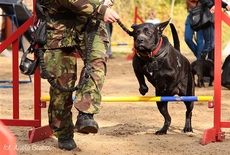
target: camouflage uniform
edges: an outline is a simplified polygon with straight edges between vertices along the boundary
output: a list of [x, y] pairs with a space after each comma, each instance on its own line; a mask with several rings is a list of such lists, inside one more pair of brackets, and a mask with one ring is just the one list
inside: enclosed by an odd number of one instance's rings
[[[47, 23], [48, 38], [48, 42], [44, 47], [46, 50], [44, 54], [44, 58], [47, 71], [57, 84], [65, 88], [74, 87], [77, 79], [77, 66], [76, 51], [78, 51], [82, 56], [83, 61], [86, 57], [85, 52], [85, 37], [89, 42], [89, 37], [95, 29], [96, 20], [102, 20], [106, 9], [106, 5], [100, 5], [98, 0], [86, 0], [82, 1], [78, 0], [41, 0], [41, 4], [45, 8], [45, 12], [50, 15], [50, 19]], [[93, 69], [91, 73], [91, 77], [88, 82], [81, 89], [76, 92], [76, 98], [73, 105], [80, 111], [91, 114], [99, 113], [101, 98], [100, 92], [104, 83], [106, 68], [107, 55], [105, 54], [108, 47], [109, 42], [104, 22], [101, 21], [93, 42], [90, 57], [90, 63]], [[62, 138], [74, 132], [74, 126], [72, 120], [72, 116], [71, 109], [73, 104], [72, 97], [72, 93], [68, 92], [62, 92], [55, 88], [51, 87], [50, 90], [50, 103], [48, 111], [49, 118], [49, 122], [54, 134], [58, 138]], [[93, 19], [90, 31], [85, 35], [85, 30], [89, 19]], [[84, 69], [83, 67], [80, 78], [84, 75]], [[58, 18], [51, 18], [56, 16]]]

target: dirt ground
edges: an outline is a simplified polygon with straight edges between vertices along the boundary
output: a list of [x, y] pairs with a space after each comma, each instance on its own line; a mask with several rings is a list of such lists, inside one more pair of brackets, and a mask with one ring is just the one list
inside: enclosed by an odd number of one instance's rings
[[[101, 104], [101, 112], [95, 118], [100, 127], [98, 134], [83, 135], [76, 133], [74, 138], [77, 144], [77, 148], [71, 151], [64, 151], [57, 148], [57, 139], [54, 137], [41, 141], [30, 144], [28, 144], [28, 132], [32, 127], [19, 127], [11, 126], [9, 128], [17, 138], [17, 153], [20, 155], [45, 155], [49, 154], [62, 155], [62, 154], [69, 155], [159, 155], [163, 154], [168, 155], [192, 155], [196, 154], [209, 155], [230, 155], [230, 130], [227, 128], [222, 129], [226, 137], [222, 142], [209, 143], [208, 145], [201, 145], [204, 130], [213, 127], [213, 109], [208, 108], [207, 102], [195, 102], [192, 119], [193, 133], [182, 133], [185, 121], [185, 107], [183, 102], [169, 102], [169, 111], [172, 118], [172, 122], [167, 135], [155, 135], [154, 133], [162, 127], [163, 123], [163, 119], [156, 106], [155, 102], [146, 102], [114, 103], [108, 102]], [[105, 83], [102, 92], [102, 96], [140, 96], [138, 89], [138, 84], [133, 72], [130, 60], [126, 60], [126, 55], [115, 55], [117, 59], [109, 59], [108, 64], [108, 71]], [[33, 81], [32, 83], [20, 84], [20, 119], [33, 119]], [[12, 88], [5, 89], [0, 88], [0, 118], [12, 118]], [[8, 80], [12, 79], [11, 62], [11, 58], [0, 55], [0, 67], [1, 65], [0, 79]], [[222, 109], [221, 119], [224, 121], [230, 121], [230, 110], [229, 97], [230, 91], [222, 87]], [[213, 87], [208, 87], [206, 82], [206, 88], [196, 88], [196, 95], [202, 96], [206, 95], [213, 96]], [[48, 96], [49, 84], [44, 80], [42, 80], [42, 96]], [[42, 126], [47, 124], [47, 108], [42, 109]], [[191, 62], [196, 58], [188, 52], [183, 53]], [[150, 89], [146, 96], [154, 96], [154, 88], [148, 83]], [[29, 78], [20, 73], [20, 80], [26, 80]], [[77, 112], [73, 107], [74, 124], [76, 120]], [[82, 66], [82, 62], [79, 58], [79, 70]], [[0, 85], [11, 85], [11, 83], [0, 83]], [[7, 149], [7, 146], [0, 146], [3, 149]]]

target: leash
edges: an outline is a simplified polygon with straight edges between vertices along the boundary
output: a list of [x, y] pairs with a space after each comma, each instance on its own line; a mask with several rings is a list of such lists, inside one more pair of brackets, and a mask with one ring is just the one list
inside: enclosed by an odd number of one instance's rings
[[[44, 58], [44, 52], [42, 48], [38, 48], [37, 51], [38, 55], [40, 59], [40, 63], [42, 71], [45, 77], [52, 87], [53, 87], [63, 92], [73, 92], [73, 91], [81, 89], [88, 81], [91, 76], [92, 68], [92, 67], [90, 64], [90, 55], [92, 47], [92, 44], [97, 30], [100, 24], [100, 21], [97, 21], [96, 24], [94, 32], [91, 34], [89, 42], [89, 46], [85, 46], [87, 47], [86, 52], [86, 58], [84, 61], [85, 69], [85, 73], [81, 81], [82, 82], [79, 82], [77, 86], [72, 88], [64, 88], [59, 85], [56, 83], [54, 81], [50, 76], [47, 71], [45, 66], [43, 56]], [[118, 20], [117, 22], [124, 31], [131, 36], [133, 36], [133, 33], [126, 28], [123, 23], [122, 23]], [[91, 28], [90, 24], [87, 24], [86, 32]], [[86, 41], [85, 42], [86, 44]]]
[[117, 22], [119, 25], [128, 35], [133, 36], [133, 32], [132, 32], [127, 28], [125, 27], [123, 23], [119, 20]]
[[[90, 64], [90, 55], [92, 47], [92, 44], [97, 30], [100, 24], [100, 21], [97, 21], [96, 24], [95, 29], [91, 35], [90, 38], [89, 42], [89, 46], [86, 46], [86, 59], [84, 60], [85, 68], [85, 73], [82, 79], [78, 84], [76, 87], [68, 88], [64, 88], [59, 85], [58, 84], [54, 82], [53, 78], [49, 75], [46, 69], [46, 67], [44, 61], [44, 49], [41, 48], [41, 47], [37, 49], [38, 55], [40, 59], [40, 63], [42, 71], [42, 73], [47, 80], [50, 84], [53, 87], [63, 92], [73, 92], [73, 91], [81, 89], [89, 80], [90, 76], [91, 78], [92, 66]], [[91, 24], [87, 24], [86, 32], [91, 28]], [[85, 39], [85, 43], [86, 45], [86, 41]], [[85, 38], [86, 40], [86, 37]]]

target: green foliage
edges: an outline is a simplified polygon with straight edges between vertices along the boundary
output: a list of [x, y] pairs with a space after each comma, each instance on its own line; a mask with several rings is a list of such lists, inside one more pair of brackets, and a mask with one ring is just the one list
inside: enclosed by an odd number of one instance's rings
[[[157, 14], [157, 18], [162, 22], [168, 20], [171, 15], [172, 19], [171, 21], [176, 27], [180, 40], [181, 50], [190, 51], [190, 50], [184, 41], [184, 32], [185, 22], [187, 15], [186, 5], [186, 1], [182, 0], [175, 0], [175, 5], [172, 5], [173, 0], [120, 0], [116, 0], [113, 8], [118, 12], [121, 18], [120, 21], [130, 30], [132, 30], [130, 25], [134, 24], [135, 7], [139, 8], [138, 9], [137, 12], [138, 16], [144, 20], [144, 22], [147, 18], [147, 15], [150, 9], [154, 8], [156, 10]], [[114, 32], [112, 36], [112, 42], [115, 43], [127, 43], [132, 44], [133, 42], [133, 38], [131, 37], [125, 32], [121, 29], [119, 25], [115, 23], [114, 26]], [[224, 23], [223, 25], [222, 34], [222, 49], [225, 47], [230, 40], [230, 35], [229, 26]], [[167, 36], [172, 44], [172, 38], [171, 31], [169, 26], [168, 25], [163, 34]], [[141, 23], [141, 22], [138, 18], [137, 23]]]

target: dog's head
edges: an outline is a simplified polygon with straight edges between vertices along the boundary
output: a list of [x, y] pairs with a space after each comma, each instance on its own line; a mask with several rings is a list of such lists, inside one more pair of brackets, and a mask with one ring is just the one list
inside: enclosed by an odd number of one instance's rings
[[167, 21], [156, 24], [147, 23], [139, 24], [133, 24], [131, 28], [133, 28], [133, 32], [132, 32], [134, 39], [134, 47], [138, 52], [145, 53], [149, 53], [156, 49], [157, 48], [159, 43], [160, 43], [161, 37], [164, 30], [169, 23], [170, 19]]

